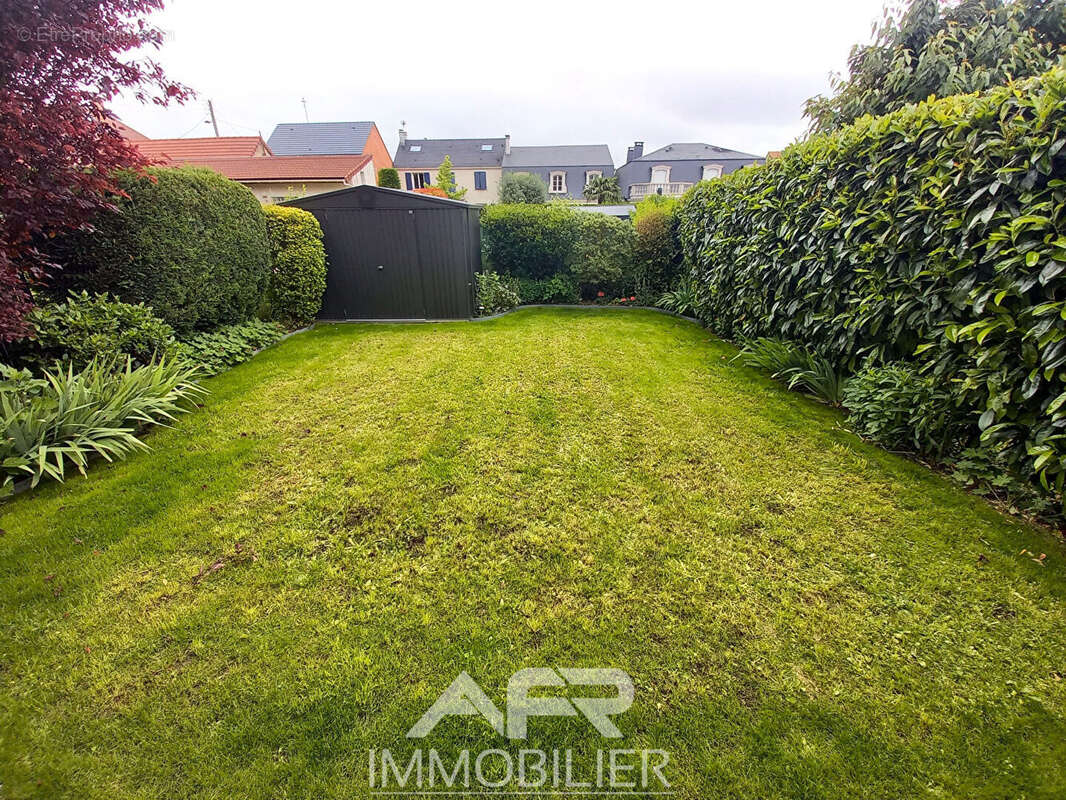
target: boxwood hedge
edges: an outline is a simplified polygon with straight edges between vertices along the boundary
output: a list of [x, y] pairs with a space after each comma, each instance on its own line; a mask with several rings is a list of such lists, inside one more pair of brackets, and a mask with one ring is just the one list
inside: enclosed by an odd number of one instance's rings
[[1040, 77], [977, 94], [936, 99], [877, 118], [866, 117], [834, 134], [816, 137], [787, 149], [780, 159], [696, 186], [683, 201], [680, 226], [682, 241], [705, 300], [698, 312], [715, 328], [730, 337], [776, 336], [800, 342], [833, 360], [843, 370], [907, 359], [951, 389], [956, 404], [985, 443], [1010, 449], [1012, 467], [1062, 491], [1066, 450], [1066, 157], [1066, 68], [1061, 66]]

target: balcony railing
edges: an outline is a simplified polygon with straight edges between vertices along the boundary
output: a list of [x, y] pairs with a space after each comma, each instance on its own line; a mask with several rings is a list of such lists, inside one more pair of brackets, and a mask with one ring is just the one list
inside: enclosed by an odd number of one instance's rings
[[664, 183], [650, 182], [648, 183], [639, 183], [631, 184], [629, 188], [630, 199], [641, 199], [650, 195], [660, 194], [666, 196], [680, 196], [695, 184], [691, 182], [670, 182]]

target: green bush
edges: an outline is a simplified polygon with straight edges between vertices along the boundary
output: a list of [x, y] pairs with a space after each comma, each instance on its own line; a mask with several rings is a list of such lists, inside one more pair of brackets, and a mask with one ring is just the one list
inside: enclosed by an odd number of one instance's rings
[[276, 342], [285, 334], [284, 329], [278, 323], [254, 320], [249, 322], [223, 327], [213, 331], [195, 333], [177, 343], [173, 351], [185, 361], [196, 366], [200, 371], [208, 375], [215, 375], [251, 358], [255, 352]]
[[653, 195], [638, 204], [632, 217], [635, 231], [634, 254], [637, 270], [637, 287], [639, 293], [653, 297], [657, 297], [678, 287], [682, 276], [683, 256], [678, 227], [679, 199]]
[[378, 175], [378, 186], [386, 188], [401, 189], [401, 185], [398, 171], [394, 168], [390, 167], [386, 167], [379, 170]]
[[546, 204], [548, 200], [547, 185], [540, 177], [531, 173], [518, 172], [520, 173], [504, 173], [501, 178], [499, 190], [499, 201], [503, 204]]
[[597, 290], [603, 290], [609, 294], [629, 296], [635, 290], [636, 276], [633, 247], [635, 236], [633, 225], [627, 220], [600, 213], [578, 211], [573, 213], [576, 217], [576, 236], [570, 259], [570, 269], [580, 284], [593, 296]]
[[513, 284], [513, 279], [509, 281], [493, 271], [475, 273], [476, 283], [476, 298], [479, 315], [490, 315], [509, 310], [519, 305], [521, 301], [518, 293]]
[[310, 212], [294, 207], [268, 206], [264, 208], [272, 255], [272, 269], [266, 299], [270, 316], [289, 325], [302, 326], [314, 320], [320, 309], [326, 283], [326, 257], [323, 245], [323, 233], [317, 220]]
[[748, 366], [764, 370], [774, 378], [786, 382], [788, 389], [807, 392], [833, 405], [840, 405], [844, 396], [846, 381], [844, 374], [835, 368], [833, 364], [820, 354], [808, 351], [800, 344], [774, 338], [764, 337], [755, 340], [745, 341], [741, 350], [735, 358]]
[[952, 392], [953, 401], [986, 445], [997, 445], [1011, 468], [1062, 491], [1066, 450], [1066, 192], [1066, 68], [1059, 67], [1041, 77], [978, 95], [950, 97], [907, 107], [884, 117], [867, 117], [832, 134], [815, 137], [787, 149], [780, 158], [693, 187], [680, 210], [682, 243], [705, 295], [697, 313], [726, 337], [776, 336], [798, 341], [846, 371], [907, 359]]
[[890, 449], [905, 449], [940, 460], [957, 456], [967, 437], [967, 420], [955, 406], [952, 392], [932, 376], [919, 374], [914, 364], [895, 363], [882, 366], [872, 366], [861, 370], [847, 382], [843, 399], [852, 425], [860, 435], [873, 440]]
[[488, 266], [499, 272], [523, 278], [542, 279], [567, 270], [577, 233], [576, 212], [563, 205], [516, 204], [512, 205], [489, 205], [483, 209], [481, 217], [482, 244]]
[[174, 360], [164, 360], [135, 368], [128, 359], [123, 370], [113, 358], [93, 359], [81, 372], [70, 366], [55, 372], [46, 372], [44, 378], [34, 378], [29, 371], [0, 366], [0, 495], [10, 494], [17, 479], [28, 479], [34, 487], [45, 476], [62, 481], [69, 463], [84, 474], [90, 456], [98, 455], [109, 461], [122, 458], [138, 449], [148, 449], [136, 434], [145, 426], [170, 423], [178, 413], [188, 410], [206, 393], [195, 383], [196, 370]]
[[11, 356], [15, 362], [39, 371], [61, 362], [80, 370], [96, 358], [132, 359], [135, 366], [145, 365], [164, 355], [173, 347], [174, 333], [172, 328], [153, 314], [151, 309], [141, 304], [128, 304], [110, 298], [105, 294], [90, 295], [84, 292], [78, 294], [73, 293], [62, 302], [45, 304], [36, 308], [26, 317], [33, 330], [32, 336], [13, 345]]
[[576, 304], [581, 300], [578, 282], [575, 277], [567, 273], [559, 273], [549, 278], [542, 279], [518, 278], [518, 292], [523, 303], [532, 304]]
[[172, 168], [153, 167], [143, 176], [128, 171], [115, 176], [119, 187], [129, 196], [116, 198], [117, 211], [102, 214], [93, 223], [96, 230], [54, 239], [52, 255], [64, 270], [57, 275], [57, 287], [109, 292], [126, 302], [144, 303], [181, 333], [246, 320], [254, 315], [266, 290], [271, 253], [262, 208], [250, 190], [208, 169], [190, 167]]

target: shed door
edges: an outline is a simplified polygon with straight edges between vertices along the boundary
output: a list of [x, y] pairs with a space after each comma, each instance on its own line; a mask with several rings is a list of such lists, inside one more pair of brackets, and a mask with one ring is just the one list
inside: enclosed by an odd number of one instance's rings
[[329, 258], [326, 291], [320, 316], [325, 319], [424, 319], [426, 314], [415, 232], [414, 214], [406, 210], [344, 208], [315, 211], [325, 234], [325, 247]]

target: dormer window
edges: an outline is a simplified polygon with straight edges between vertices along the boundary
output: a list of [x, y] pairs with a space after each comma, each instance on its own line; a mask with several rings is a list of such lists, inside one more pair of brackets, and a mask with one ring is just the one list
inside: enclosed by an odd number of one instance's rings
[[481, 150], [486, 152], [494, 150], [493, 149], [493, 145], [491, 144], [482, 144], [481, 146]]
[[662, 165], [652, 167], [651, 176], [651, 183], [670, 183], [670, 166]]
[[722, 177], [723, 169], [722, 165], [716, 164], [711, 165], [705, 165], [702, 169], [702, 180], [709, 180]]
[[423, 149], [421, 145], [411, 145], [409, 149], [411, 153], [412, 152], [419, 152]]
[[555, 194], [561, 194], [566, 192], [566, 173], [563, 171], [554, 171], [550, 173], [549, 192]]

